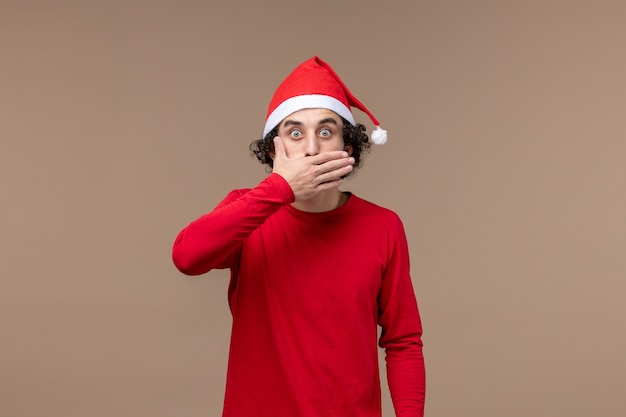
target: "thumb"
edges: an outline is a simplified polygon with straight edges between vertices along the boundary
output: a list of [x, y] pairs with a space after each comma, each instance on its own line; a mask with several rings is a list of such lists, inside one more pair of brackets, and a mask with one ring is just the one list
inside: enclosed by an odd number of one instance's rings
[[286, 152], [282, 142], [282, 140], [279, 136], [275, 136], [273, 140], [274, 146], [274, 159], [279, 158], [283, 159], [287, 158]]

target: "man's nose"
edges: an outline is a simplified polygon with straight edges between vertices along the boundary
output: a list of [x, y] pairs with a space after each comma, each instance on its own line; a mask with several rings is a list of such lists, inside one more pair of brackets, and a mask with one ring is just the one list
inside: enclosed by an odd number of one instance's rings
[[308, 156], [313, 156], [318, 154], [320, 150], [319, 149], [319, 141], [316, 135], [308, 135], [306, 139], [306, 144], [305, 155]]

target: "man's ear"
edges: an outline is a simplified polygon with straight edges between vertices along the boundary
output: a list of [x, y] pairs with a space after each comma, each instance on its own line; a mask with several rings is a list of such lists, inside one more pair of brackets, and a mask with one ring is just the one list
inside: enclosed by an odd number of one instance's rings
[[344, 148], [345, 151], [348, 152], [349, 156], [351, 156], [353, 152], [353, 147], [350, 145], [345, 145]]
[[276, 141], [276, 137], [274, 137], [274, 138], [270, 144], [269, 155], [272, 160], [275, 160], [276, 154], [276, 144], [275, 146]]

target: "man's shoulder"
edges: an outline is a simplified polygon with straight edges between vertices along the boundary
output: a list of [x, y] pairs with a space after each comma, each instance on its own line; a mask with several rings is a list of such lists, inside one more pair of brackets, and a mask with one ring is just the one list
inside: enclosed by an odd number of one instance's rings
[[378, 218], [388, 218], [392, 220], [400, 221], [400, 217], [393, 209], [360, 197], [352, 195], [355, 204], [354, 205], [357, 210], [365, 215], [375, 216]]

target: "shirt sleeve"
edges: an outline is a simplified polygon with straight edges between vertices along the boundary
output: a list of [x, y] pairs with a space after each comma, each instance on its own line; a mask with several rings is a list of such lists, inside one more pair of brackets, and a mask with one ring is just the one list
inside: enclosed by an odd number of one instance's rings
[[388, 383], [393, 405], [397, 417], [422, 417], [424, 413], [425, 391], [425, 369], [422, 348], [422, 328], [421, 321], [410, 275], [409, 255], [407, 242], [402, 224], [398, 218], [395, 237], [390, 244], [392, 246], [389, 261], [384, 273], [379, 299], [379, 324], [382, 329], [379, 344], [385, 351]]
[[288, 183], [280, 175], [272, 173], [256, 187], [248, 190], [234, 190], [210, 212], [193, 221], [179, 233], [174, 243], [172, 251], [172, 259], [178, 270], [187, 275], [198, 275], [203, 274], [213, 269], [231, 268], [239, 252], [242, 242], [268, 218], [283, 206], [294, 201], [294, 195]]

